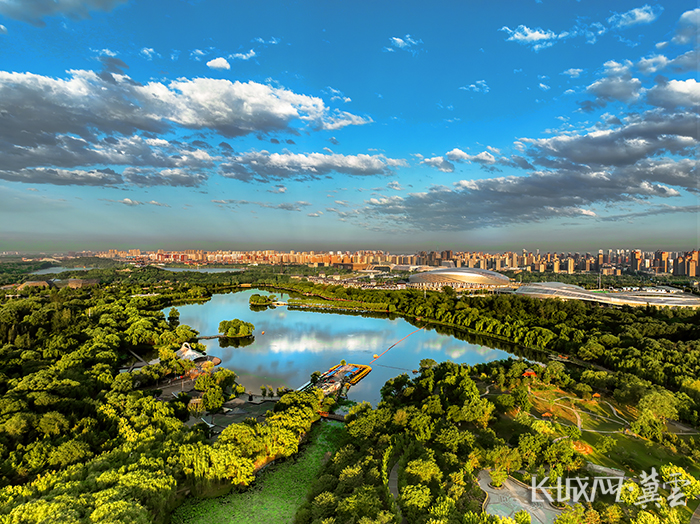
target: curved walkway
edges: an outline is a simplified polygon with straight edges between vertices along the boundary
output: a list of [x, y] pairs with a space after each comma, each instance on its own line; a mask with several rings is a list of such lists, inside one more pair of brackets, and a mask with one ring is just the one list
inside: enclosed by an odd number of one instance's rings
[[628, 421], [621, 416], [619, 414], [616, 408], [609, 402], [605, 400], [603, 400], [604, 403], [608, 405], [611, 409], [615, 417], [622, 421], [624, 424], [628, 424]]
[[[398, 486], [398, 474], [399, 460], [393, 467], [390, 473], [388, 480], [388, 485], [390, 492], [398, 506], [399, 493]], [[399, 510], [399, 515], [401, 519], [401, 524], [407, 524], [406, 518], [401, 515], [400, 508]]]

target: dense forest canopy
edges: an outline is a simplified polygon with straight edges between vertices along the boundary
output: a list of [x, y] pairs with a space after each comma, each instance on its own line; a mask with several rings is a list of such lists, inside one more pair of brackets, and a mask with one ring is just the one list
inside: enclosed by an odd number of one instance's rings
[[[543, 380], [585, 399], [597, 391], [621, 403], [638, 405], [638, 417], [631, 429], [640, 436], [667, 447], [682, 448], [689, 465], [699, 461], [697, 446], [676, 441], [666, 430], [666, 421], [675, 420], [698, 426], [700, 406], [700, 312], [650, 308], [609, 308], [581, 302], [533, 299], [511, 295], [459, 296], [449, 288], [441, 292], [364, 290], [333, 285], [317, 285], [293, 278], [294, 267], [260, 267], [236, 273], [167, 272], [156, 268], [104, 268], [81, 272], [79, 276], [99, 279], [99, 284], [81, 288], [24, 289], [0, 300], [0, 523], [47, 522], [59, 514], [64, 522], [162, 522], [187, 493], [201, 495], [251, 483], [258, 468], [272, 460], [293, 455], [323, 406], [318, 394], [285, 394], [263, 423], [254, 420], [230, 426], [211, 444], [207, 424], [187, 425], [192, 405], [186, 395], [159, 401], [157, 385], [162, 379], [191, 373], [193, 364], [174, 357], [183, 342], [194, 342], [197, 332], [179, 322], [178, 304], [208, 300], [213, 293], [237, 291], [242, 284], [285, 292], [328, 308], [356, 307], [389, 317], [399, 314], [417, 324], [487, 336], [542, 355], [563, 355], [579, 365], [550, 362]], [[347, 429], [352, 440], [329, 463], [329, 468], [298, 515], [300, 522], [322, 522], [336, 506], [338, 522], [392, 522], [395, 509], [383, 485], [389, 463], [401, 462], [401, 510], [416, 522], [452, 522], [459, 513], [468, 515], [458, 522], [483, 522], [473, 475], [483, 466], [505, 474], [523, 467], [539, 475], [541, 467], [567, 474], [579, 470], [583, 461], [564, 441], [552, 442], [522, 420], [505, 434], [497, 422], [502, 413], [526, 409], [528, 400], [520, 379], [523, 363], [515, 361], [473, 368], [447, 363], [422, 363], [419, 377], [398, 376], [382, 388], [383, 402], [375, 409], [363, 404], [354, 409]], [[233, 372], [210, 370], [197, 378], [195, 389], [203, 394], [203, 409], [215, 413], [226, 400], [242, 392]], [[482, 376], [510, 393], [491, 402], [480, 395], [473, 378]], [[252, 333], [252, 323], [224, 324], [225, 335], [242, 336]], [[135, 356], [160, 358], [160, 363], [123, 373]]]

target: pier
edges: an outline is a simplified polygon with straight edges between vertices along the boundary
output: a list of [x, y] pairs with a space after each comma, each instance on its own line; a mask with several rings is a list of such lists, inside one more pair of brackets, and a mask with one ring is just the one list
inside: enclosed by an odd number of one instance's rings
[[306, 391], [314, 387], [323, 390], [324, 396], [328, 396], [337, 392], [342, 392], [343, 387], [349, 387], [356, 384], [371, 372], [372, 368], [368, 365], [348, 364], [342, 363], [333, 367], [321, 375], [315, 383], [309, 381], [298, 389], [298, 391]]

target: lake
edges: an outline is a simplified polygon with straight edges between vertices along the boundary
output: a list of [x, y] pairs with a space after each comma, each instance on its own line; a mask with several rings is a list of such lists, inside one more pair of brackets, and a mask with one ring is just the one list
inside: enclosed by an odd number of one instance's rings
[[[506, 351], [474, 344], [430, 330], [421, 330], [412, 334], [417, 328], [403, 319], [375, 318], [287, 309], [283, 307], [253, 312], [249, 306], [249, 296], [254, 293], [265, 294], [259, 290], [248, 290], [235, 293], [215, 295], [207, 303], [178, 306], [181, 323], [189, 325], [204, 335], [216, 335], [220, 321], [237, 318], [255, 324], [255, 342], [245, 347], [220, 347], [218, 339], [201, 341], [207, 346], [209, 354], [223, 359], [221, 366], [234, 370], [239, 377], [238, 382], [259, 395], [260, 385], [283, 386], [295, 389], [307, 382], [311, 373], [316, 370], [324, 372], [344, 358], [348, 363], [365, 364], [407, 335], [411, 334], [371, 365], [373, 371], [349, 391], [349, 398], [356, 401], [368, 401], [376, 406], [380, 399], [380, 389], [389, 378], [417, 369], [421, 360], [429, 358], [439, 362], [446, 360], [472, 365], [510, 357]], [[286, 300], [287, 296], [276, 292], [278, 299]]]

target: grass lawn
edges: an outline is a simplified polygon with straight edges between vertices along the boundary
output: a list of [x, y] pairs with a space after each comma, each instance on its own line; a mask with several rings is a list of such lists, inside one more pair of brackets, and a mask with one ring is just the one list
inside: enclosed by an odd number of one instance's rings
[[[613, 449], [605, 454], [600, 453], [597, 447], [604, 436], [588, 432], [584, 432], [581, 439], [590, 445], [593, 449], [592, 453], [585, 457], [592, 462], [604, 466], [625, 470], [630, 476], [638, 476], [643, 472], [649, 473], [654, 466], [658, 472], [662, 464], [679, 464], [679, 454], [675, 454], [666, 448], [655, 443], [648, 447], [647, 441], [629, 435], [619, 434], [610, 435], [618, 442]], [[684, 468], [697, 479], [700, 475], [700, 469], [696, 463]]]
[[198, 499], [190, 498], [173, 513], [171, 523], [176, 524], [229, 524], [292, 523], [297, 510], [304, 501], [310, 485], [316, 478], [326, 454], [335, 452], [344, 429], [343, 423], [325, 421], [314, 425], [310, 438], [310, 442], [302, 448], [301, 452], [281, 463], [272, 466], [259, 475], [252, 486], [241, 492], [236, 491], [224, 496], [212, 499]]

